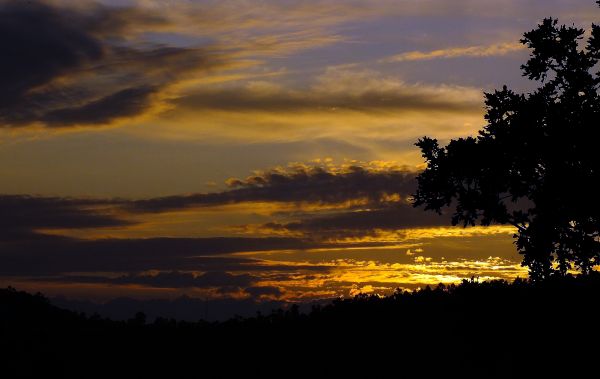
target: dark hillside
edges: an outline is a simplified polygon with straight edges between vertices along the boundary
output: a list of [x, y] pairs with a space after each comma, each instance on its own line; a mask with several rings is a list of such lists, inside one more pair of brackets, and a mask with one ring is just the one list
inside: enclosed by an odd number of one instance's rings
[[38, 377], [52, 374], [61, 377], [143, 377], [164, 375], [168, 377], [278, 377], [363, 375], [376, 378], [388, 373], [395, 377], [423, 377], [439, 374], [459, 374], [464, 377], [515, 377], [581, 373], [595, 368], [598, 356], [597, 340], [599, 316], [600, 277], [592, 276], [585, 278], [563, 278], [535, 284], [520, 280], [511, 283], [466, 281], [457, 286], [441, 286], [412, 293], [397, 293], [389, 297], [361, 296], [314, 308], [309, 314], [299, 313], [296, 307], [250, 318], [239, 318], [220, 323], [193, 323], [162, 319], [147, 324], [143, 313], [127, 321], [113, 321], [63, 310], [53, 306], [42, 295], [31, 295], [8, 288], [0, 291], [0, 307], [3, 371], [10, 377]]

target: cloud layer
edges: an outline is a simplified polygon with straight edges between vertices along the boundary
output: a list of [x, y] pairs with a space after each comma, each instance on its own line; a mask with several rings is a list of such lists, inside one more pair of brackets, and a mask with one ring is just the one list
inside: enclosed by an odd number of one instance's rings
[[438, 225], [442, 222], [439, 218], [411, 208], [409, 200], [415, 189], [415, 171], [386, 162], [362, 162], [354, 161], [338, 164], [327, 160], [307, 164], [299, 163], [257, 172], [243, 179], [231, 178], [227, 181], [228, 188], [218, 192], [181, 195], [136, 200], [128, 199], [69, 198], [16, 195], [0, 195], [0, 207], [5, 210], [0, 218], [0, 236], [11, 239], [21, 235], [25, 237], [55, 231], [94, 230], [139, 228], [151, 221], [154, 214], [186, 212], [245, 204], [252, 210], [255, 204], [272, 204], [267, 208], [274, 218], [301, 218], [300, 220], [283, 223], [273, 221], [264, 225], [264, 230], [285, 230], [293, 233], [302, 232], [313, 237], [336, 230], [359, 234], [378, 229], [396, 229]]
[[[148, 295], [166, 291], [175, 294], [188, 292], [217, 299], [225, 297], [281, 300], [316, 299], [363, 291], [390, 291], [398, 285], [412, 287], [437, 280], [451, 281], [474, 270], [491, 276], [495, 266], [502, 267], [507, 277], [517, 272], [510, 260], [499, 258], [488, 263], [471, 262], [465, 254], [463, 262], [446, 263], [435, 247], [426, 255], [432, 243], [427, 240], [478, 238], [485, 235], [510, 237], [510, 230], [475, 230], [468, 232], [453, 232], [439, 227], [448, 225], [448, 219], [411, 207], [409, 198], [415, 187], [415, 172], [389, 162], [367, 162], [350, 161], [339, 165], [327, 159], [318, 162], [300, 163], [256, 172], [243, 179], [232, 178], [227, 181], [228, 188], [217, 192], [174, 196], [141, 200], [45, 197], [16, 195], [0, 196], [0, 281], [47, 288], [73, 288], [78, 285], [107, 296], [122, 288]], [[216, 237], [160, 237], [150, 234], [144, 238], [126, 237], [137, 230], [167, 230], [156, 217], [167, 217], [161, 221], [169, 223], [198, 213], [213, 220]], [[269, 222], [232, 225], [226, 220], [241, 212], [254, 213], [264, 206], [264, 216]], [[120, 231], [124, 237], [102, 236], [102, 230]], [[476, 249], [474, 258], [487, 257], [490, 252]], [[195, 218], [191, 218], [187, 227], [193, 229]]]
[[[278, 74], [264, 60], [345, 41], [332, 27], [363, 17], [373, 18], [391, 5], [383, 2], [377, 7], [366, 7], [357, 2], [342, 4], [327, 1], [319, 4], [320, 20], [311, 18], [317, 8], [304, 4], [290, 4], [285, 7], [275, 3], [266, 3], [257, 8], [238, 4], [234, 13], [230, 4], [215, 4], [175, 2], [169, 6], [153, 2], [123, 6], [111, 6], [88, 2], [75, 5], [69, 2], [28, 2], [4, 0], [0, 2], [0, 31], [5, 53], [1, 67], [0, 121], [4, 127], [29, 126], [66, 127], [111, 125], [116, 121], [178, 109], [185, 115], [187, 111], [280, 112], [307, 112], [340, 109], [366, 111], [427, 111], [472, 112], [475, 106], [471, 96], [465, 101], [465, 89], [457, 88], [453, 92], [462, 91], [462, 100], [442, 88], [413, 85], [365, 82], [361, 71], [349, 72], [350, 78], [341, 76], [318, 78], [316, 85], [307, 90], [284, 90], [268, 93], [254, 86], [224, 88], [196, 85], [206, 76], [237, 68], [263, 66], [263, 74]], [[231, 74], [240, 78], [261, 77], [260, 73], [247, 71]], [[278, 13], [285, 15], [283, 21], [273, 16]], [[363, 82], [347, 87], [353, 81]], [[216, 82], [229, 79], [216, 77]], [[192, 25], [187, 31], [182, 25]]]
[[143, 114], [156, 105], [158, 94], [192, 72], [198, 73], [223, 64], [223, 58], [200, 47], [183, 48], [136, 42], [136, 28], [157, 27], [166, 24], [167, 20], [157, 14], [148, 12], [141, 8], [111, 7], [90, 3], [77, 6], [60, 6], [47, 2], [30, 2], [6, 0], [0, 3], [0, 41], [4, 50], [0, 70], [0, 121], [5, 127], [23, 126], [39, 124], [54, 127], [98, 125], [108, 125], [114, 120]]

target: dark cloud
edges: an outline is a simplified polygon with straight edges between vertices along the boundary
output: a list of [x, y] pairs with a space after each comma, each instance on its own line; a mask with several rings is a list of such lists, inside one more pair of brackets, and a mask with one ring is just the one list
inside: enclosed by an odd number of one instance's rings
[[226, 237], [204, 238], [166, 238], [79, 240], [61, 237], [48, 237], [22, 240], [0, 240], [0, 275], [11, 276], [32, 276], [53, 275], [69, 272], [135, 272], [153, 270], [210, 271], [211, 267], [235, 266], [238, 270], [245, 264], [260, 263], [251, 259], [233, 258], [224, 261], [205, 256], [250, 251], [296, 249], [305, 249], [332, 246], [323, 243], [297, 238], [230, 238]]
[[340, 170], [335, 170], [322, 166], [300, 166], [286, 170], [271, 170], [256, 174], [245, 179], [233, 179], [228, 182], [231, 189], [223, 192], [182, 196], [173, 196], [134, 201], [126, 205], [127, 209], [140, 212], [160, 212], [197, 206], [206, 206], [255, 201], [334, 204], [360, 199], [366, 199], [371, 202], [378, 203], [387, 196], [396, 195], [406, 197], [413, 193], [416, 185], [414, 172], [397, 168], [379, 170], [356, 164]]
[[[393, 207], [387, 200], [389, 196], [398, 195], [405, 199], [414, 189], [414, 173], [400, 169], [378, 169], [357, 164], [342, 168], [330, 168], [318, 166], [299, 166], [286, 170], [271, 170], [256, 174], [245, 179], [229, 180], [230, 189], [222, 192], [160, 198], [137, 201], [118, 199], [86, 199], [13, 195], [0, 196], [0, 275], [55, 275], [68, 272], [136, 272], [148, 270], [168, 270], [209, 271], [215, 265], [205, 256], [247, 251], [320, 248], [337, 246], [319, 237], [336, 230], [369, 230], [386, 224], [386, 228], [423, 225], [429, 222], [424, 216], [407, 205], [398, 205], [388, 210], [381, 207]], [[279, 225], [272, 223], [271, 227], [304, 232], [307, 238], [168, 238], [84, 240], [43, 234], [48, 229], [77, 229], [111, 227], [125, 227], [131, 224], [129, 212], [160, 212], [197, 206], [205, 206], [254, 201], [312, 203], [344, 203], [356, 199], [367, 200], [366, 206], [375, 211], [359, 214], [348, 211], [325, 217], [304, 218], [300, 221]], [[241, 267], [240, 263], [251, 263], [255, 269], [261, 269], [260, 262], [245, 260], [242, 262], [218, 262], [217, 267], [222, 270], [225, 265]]]
[[281, 287], [273, 286], [255, 286], [251, 287], [245, 288], [245, 292], [246, 292], [253, 296], [258, 298], [263, 296], [272, 297], [278, 298], [282, 296], [284, 292]]
[[[11, 231], [32, 232], [45, 229], [74, 229], [125, 226], [133, 223], [127, 213], [163, 212], [181, 209], [257, 201], [272, 202], [331, 204], [344, 204], [353, 200], [367, 201], [360, 207], [368, 208], [371, 212], [339, 214], [324, 218], [312, 218], [301, 222], [286, 224], [285, 228], [293, 230], [327, 229], [344, 224], [353, 229], [365, 228], [377, 225], [387, 225], [391, 228], [438, 224], [434, 217], [419, 210], [415, 210], [404, 202], [415, 190], [415, 172], [397, 168], [381, 169], [355, 164], [341, 169], [322, 166], [298, 166], [288, 169], [267, 170], [243, 179], [232, 179], [228, 181], [230, 189], [221, 192], [174, 196], [137, 200], [115, 199], [87, 199], [14, 195], [0, 195], [0, 237]], [[395, 201], [388, 201], [395, 196]]]
[[209, 271], [202, 274], [195, 274], [191, 272], [171, 271], [162, 271], [155, 274], [129, 274], [117, 277], [87, 276], [78, 276], [68, 275], [56, 277], [38, 278], [39, 280], [50, 281], [55, 281], [67, 283], [90, 283], [113, 284], [121, 285], [124, 284], [135, 284], [149, 287], [164, 288], [199, 288], [222, 287], [234, 287], [236, 288], [249, 286], [260, 278], [249, 274], [233, 274], [223, 271]]
[[381, 209], [371, 209], [339, 212], [323, 216], [315, 216], [307, 215], [299, 221], [284, 223], [271, 222], [264, 225], [266, 229], [285, 230], [305, 233], [306, 235], [327, 237], [336, 236], [358, 236], [371, 234], [375, 230], [398, 230], [410, 228], [444, 226], [450, 225], [450, 218], [446, 216], [441, 216], [433, 212], [425, 212], [421, 209], [417, 209], [407, 204], [392, 203], [383, 205]]
[[[165, 271], [152, 274], [147, 273], [135, 274], [129, 274], [117, 277], [108, 277], [95, 275], [89, 276], [79, 276], [71, 275], [30, 278], [37, 281], [46, 282], [54, 282], [70, 284], [132, 285], [154, 288], [187, 289], [204, 289], [215, 290], [221, 295], [229, 297], [233, 294], [238, 295], [244, 293], [255, 299], [280, 298], [284, 295], [285, 290], [277, 286], [261, 286], [256, 284], [261, 280], [260, 276], [246, 273], [234, 274], [224, 271], [210, 271], [199, 274], [177, 271]], [[285, 280], [290, 278], [280, 274], [281, 280]], [[257, 272], [262, 271], [258, 268]]]
[[238, 274], [236, 275], [220, 271], [210, 271], [199, 275], [195, 275], [191, 273], [186, 273], [175, 271], [170, 272], [161, 272], [155, 275], [130, 275], [121, 277], [114, 280], [115, 284], [138, 284], [161, 288], [168, 287], [174, 288], [197, 287], [205, 288], [206, 287], [218, 287], [229, 286], [242, 287], [247, 286], [255, 282], [258, 278], [248, 274]]
[[3, 58], [0, 62], [0, 105], [3, 112], [7, 112], [9, 107], [19, 107], [30, 91], [71, 70], [81, 67], [84, 63], [100, 60], [105, 54], [105, 48], [102, 42], [93, 35], [80, 29], [80, 25], [68, 20], [79, 19], [68, 11], [62, 12], [42, 3], [25, 1], [3, 1], [0, 5], [0, 35]]
[[0, 64], [0, 125], [5, 127], [38, 124], [50, 126], [96, 125], [109, 123], [118, 118], [139, 115], [152, 107], [150, 96], [188, 73], [217, 66], [222, 63], [222, 57], [200, 48], [177, 48], [150, 44], [135, 38], [133, 28], [144, 29], [167, 24], [166, 19], [141, 8], [113, 7], [88, 3], [82, 6], [63, 7], [44, 1], [0, 0], [0, 45], [2, 49]]
[[8, 238], [15, 238], [21, 235], [31, 238], [38, 229], [75, 229], [122, 226], [129, 225], [133, 222], [124, 220], [113, 214], [106, 206], [111, 201], [76, 199], [53, 197], [39, 197], [20, 195], [0, 195], [0, 240]]
[[461, 99], [443, 94], [421, 91], [417, 88], [408, 87], [391, 89], [370, 90], [357, 93], [352, 93], [348, 91], [332, 91], [316, 88], [302, 92], [292, 92], [276, 91], [265, 93], [243, 88], [214, 90], [203, 90], [180, 97], [175, 103], [183, 109], [197, 110], [201, 109], [244, 112], [284, 112], [288, 113], [299, 112], [335, 112], [341, 110], [370, 111], [376, 110], [389, 111], [429, 111], [434, 110], [438, 112], [469, 112], [478, 111], [480, 104], [470, 99]]
[[[338, 236], [359, 236], [371, 234], [376, 229], [392, 230], [448, 224], [444, 218], [412, 208], [405, 200], [414, 191], [415, 173], [405, 169], [356, 163], [342, 167], [322, 165], [297, 165], [287, 169], [275, 169], [257, 173], [245, 179], [233, 179], [228, 182], [230, 189], [220, 192], [139, 200], [115, 199], [87, 199], [14, 195], [0, 195], [0, 276], [48, 276], [76, 272], [108, 272], [135, 273], [149, 270], [170, 271], [239, 271], [248, 265], [257, 270], [322, 270], [317, 266], [284, 266], [277, 268], [255, 260], [235, 257], [225, 260], [213, 256], [249, 251], [287, 250], [340, 247], [327, 238]], [[132, 224], [132, 213], [136, 213], [135, 221], [142, 224], [144, 212], [162, 212], [193, 207], [211, 206], [252, 201], [331, 204], [340, 205], [334, 209], [305, 211], [301, 205], [298, 212], [273, 215], [285, 217], [287, 221], [266, 223], [263, 228], [300, 232], [304, 237], [235, 238], [231, 237], [192, 238], [99, 239], [91, 240], [43, 234], [49, 229], [76, 229], [114, 227], [126, 227]], [[122, 277], [121, 281], [164, 281], [194, 284], [209, 280], [211, 276], [193, 277], [179, 275], [175, 278], [164, 274], [154, 277]], [[356, 246], [380, 246], [386, 243], [357, 243]]]
[[140, 87], [138, 88], [130, 88], [122, 90], [78, 107], [64, 108], [50, 111], [43, 116], [43, 121], [50, 126], [64, 126], [98, 124], [103, 124], [120, 117], [134, 116], [141, 113], [150, 106], [150, 97], [157, 89], [150, 87]]

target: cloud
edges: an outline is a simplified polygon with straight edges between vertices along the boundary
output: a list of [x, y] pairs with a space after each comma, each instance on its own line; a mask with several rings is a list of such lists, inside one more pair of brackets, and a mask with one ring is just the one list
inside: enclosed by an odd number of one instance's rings
[[[132, 237], [152, 237], [159, 235], [194, 236], [193, 230], [201, 224], [213, 229], [213, 235], [220, 232], [230, 236], [257, 233], [263, 235], [297, 237], [322, 241], [325, 237], [370, 235], [376, 230], [394, 230], [448, 224], [448, 219], [412, 207], [409, 200], [416, 188], [417, 171], [389, 162], [376, 161], [370, 162], [348, 161], [338, 165], [329, 160], [306, 163], [292, 163], [287, 166], [258, 171], [245, 178], [231, 178], [226, 181], [228, 188], [222, 191], [140, 199], [67, 198], [8, 195], [0, 197], [0, 204], [5, 211], [0, 217], [1, 237], [14, 240], [19, 232], [25, 237], [54, 235], [71, 237], [82, 246], [83, 240], [100, 239], [91, 249], [106, 245], [107, 251], [112, 243], [119, 249], [131, 244], [133, 250], [145, 246], [142, 241], [126, 240]], [[252, 220], [242, 217], [244, 213], [260, 214], [271, 221], [261, 224], [252, 224], [247, 222], [243, 225], [220, 221], [211, 225], [215, 210], [230, 217], [240, 213], [238, 220]], [[158, 247], [167, 249], [171, 248], [154, 239]], [[139, 234], [138, 231], [148, 229], [153, 233]], [[247, 241], [249, 251], [253, 249], [252, 243]], [[180, 232], [167, 225], [173, 223]], [[125, 240], [113, 239], [116, 234]]]
[[[422, 217], [406, 205], [416, 186], [415, 176], [418, 172], [387, 162], [367, 162], [349, 161], [340, 165], [327, 160], [307, 164], [293, 163], [288, 166], [258, 171], [243, 179], [232, 178], [227, 181], [228, 188], [219, 192], [178, 195], [137, 200], [123, 199], [44, 197], [20, 195], [0, 195], [0, 207], [4, 210], [0, 217], [0, 236], [14, 239], [18, 231], [28, 236], [56, 231], [60, 234], [66, 231], [110, 228], [111, 230], [143, 227], [144, 223], [153, 222], [151, 215], [170, 212], [179, 212], [196, 208], [212, 208], [245, 203], [256, 203], [275, 204], [268, 213], [328, 209], [380, 209], [382, 205], [405, 203], [395, 210], [401, 213], [411, 214], [415, 221]], [[94, 230], [76, 234], [81, 237], [99, 235]], [[289, 229], [308, 228], [308, 222], [302, 225], [290, 224]], [[378, 216], [392, 218], [393, 211], [389, 210], [390, 216]], [[317, 218], [309, 222], [316, 225]]]
[[484, 46], [455, 47], [428, 51], [411, 51], [392, 56], [383, 60], [385, 62], [395, 62], [418, 61], [422, 61], [438, 59], [446, 59], [464, 57], [483, 57], [500, 56], [510, 54], [514, 52], [523, 50], [526, 48], [521, 44], [516, 42], [514, 43], [501, 43]]
[[[348, 161], [339, 165], [326, 159], [321, 161], [302, 163], [255, 172], [246, 178], [228, 180], [228, 188], [219, 192], [182, 195], [141, 200], [44, 197], [14, 195], [0, 197], [0, 277], [29, 277], [58, 284], [79, 282], [90, 285], [137, 286], [156, 288], [218, 288], [240, 295], [246, 287], [276, 286], [281, 279], [266, 275], [283, 274], [289, 278], [310, 272], [324, 274], [331, 270], [331, 265], [286, 259], [269, 261], [268, 254], [262, 257], [257, 254], [268, 252], [294, 252], [391, 248], [401, 243], [431, 239], [432, 231], [427, 229], [449, 224], [447, 218], [412, 208], [409, 199], [415, 188], [415, 172], [391, 162], [368, 162]], [[219, 237], [187, 238], [157, 237], [168, 234], [155, 217], [164, 217], [167, 222], [191, 231], [190, 236], [204, 233], [193, 218], [186, 219], [187, 215], [203, 211], [202, 221]], [[270, 205], [256, 224], [256, 230], [232, 231], [227, 229], [234, 214], [236, 204], [246, 204], [242, 211], [256, 213], [261, 204]], [[104, 237], [101, 231], [107, 228], [122, 229], [124, 238]], [[153, 229], [142, 238], [132, 238], [127, 229]], [[78, 278], [100, 273], [120, 274], [103, 279]], [[257, 296], [276, 298], [285, 295], [274, 290]], [[243, 274], [263, 276], [257, 281]], [[441, 230], [439, 236], [449, 236], [449, 230]], [[152, 269], [159, 273], [145, 273]]]
[[325, 0], [311, 1], [265, 1], [258, 3], [241, 0], [199, 1], [176, 0], [167, 2], [160, 0], [132, 1], [138, 7], [169, 18], [169, 24], [160, 26], [162, 31], [192, 35], [214, 35], [228, 42], [249, 40], [251, 45], [253, 41], [260, 41], [270, 48], [276, 44], [270, 44], [271, 41], [292, 41], [296, 35], [306, 42], [306, 34], [312, 35], [319, 31], [326, 32], [327, 28], [360, 19], [370, 19], [385, 12], [382, 8], [369, 6], [360, 1], [348, 1], [342, 2]]
[[[414, 172], [387, 162], [348, 162], [338, 165], [326, 160], [309, 164], [292, 164], [288, 167], [259, 171], [244, 179], [232, 179], [228, 181], [229, 189], [219, 192], [141, 200], [44, 197], [9, 195], [0, 197], [0, 265], [0, 274], [4, 276], [42, 276], [90, 272], [139, 272], [149, 270], [172, 271], [215, 271], [248, 269], [259, 270], [320, 270], [319, 266], [264, 265], [256, 260], [229, 256], [233, 253], [259, 251], [274, 251], [338, 247], [336, 243], [322, 239], [323, 235], [344, 229], [358, 235], [369, 232], [364, 230], [388, 223], [388, 228], [423, 224], [416, 212], [405, 203], [414, 189]], [[311, 204], [317, 204], [315, 215], [304, 220], [284, 224], [280, 227], [304, 233], [304, 237], [259, 237], [169, 238], [93, 238], [93, 231], [105, 228], [118, 228], [143, 227], [149, 215], [156, 213], [177, 212], [196, 207], [215, 207], [230, 204], [254, 202], [297, 204], [300, 214], [310, 213]], [[154, 277], [124, 276], [114, 282], [115, 285], [136, 284], [152, 286], [170, 282], [172, 286], [208, 286], [211, 280], [219, 281], [213, 273], [207, 276], [162, 274]], [[380, 208], [397, 204], [395, 219], [393, 210], [372, 213], [353, 221], [351, 209]], [[319, 208], [327, 209], [332, 205], [341, 210], [334, 216], [318, 217]], [[70, 230], [83, 230], [88, 239], [67, 237]], [[344, 244], [344, 246], [380, 246], [377, 241]], [[282, 212], [278, 217], [294, 217], [295, 212], [288, 214]], [[311, 231], [323, 230], [312, 237]], [[216, 256], [227, 256], [226, 261]]]
[[263, 299], [266, 298], [274, 298], [276, 299], [281, 297], [284, 293], [281, 287], [275, 286], [255, 286], [246, 288], [245, 287], [245, 291], [254, 297]]
[[406, 198], [414, 192], [416, 172], [399, 166], [387, 166], [381, 162], [363, 163], [357, 161], [338, 166], [330, 163], [302, 164], [293, 164], [286, 168], [278, 168], [258, 172], [244, 179], [233, 178], [227, 181], [230, 189], [220, 192], [164, 197], [133, 201], [125, 205], [126, 209], [135, 212], [159, 212], [196, 207], [247, 202], [275, 202], [333, 204], [364, 199], [369, 202], [377, 202], [387, 196], [395, 194]]
[[157, 106], [150, 95], [163, 91], [192, 72], [199, 72], [224, 64], [222, 56], [198, 47], [183, 48], [162, 46], [156, 43], [143, 43], [137, 38], [135, 28], [158, 27], [168, 22], [165, 18], [140, 8], [112, 7], [87, 2], [82, 5], [60, 6], [47, 1], [33, 2], [2, 0], [0, 4], [0, 41], [3, 59], [0, 63], [0, 124], [5, 127], [36, 125], [53, 126], [80, 126], [109, 124], [115, 120], [140, 115]]
[[0, 241], [4, 238], [15, 238], [20, 235], [27, 238], [32, 238], [34, 232], [40, 229], [77, 229], [111, 227], [132, 225], [132, 221], [125, 220], [114, 214], [114, 210], [109, 209], [112, 205], [110, 201], [53, 197], [40, 197], [21, 195], [0, 195]]
[[[336, 67], [321, 69], [322, 75], [301, 78], [302, 83], [286, 82], [294, 73], [279, 80], [251, 80], [239, 83], [222, 83], [218, 85], [190, 88], [171, 99], [172, 109], [158, 117], [155, 123], [130, 129], [129, 133], [137, 137], [185, 141], [202, 141], [209, 140], [224, 144], [239, 143], [273, 143], [306, 141], [335, 140], [369, 152], [372, 157], [389, 159], [397, 156], [401, 151], [406, 155], [407, 146], [424, 134], [434, 134], [441, 139], [475, 133], [483, 121], [484, 108], [482, 91], [478, 88], [454, 85], [410, 83], [399, 78], [355, 67]], [[411, 162], [416, 162], [418, 154], [412, 153]], [[395, 148], [387, 150], [386, 144], [394, 144]]]
[[410, 84], [396, 78], [387, 78], [369, 70], [355, 70], [348, 68], [330, 67], [321, 75], [316, 78], [316, 82], [305, 90], [287, 90], [268, 82], [251, 82], [244, 88], [224, 88], [202, 89], [183, 95], [172, 102], [181, 110], [214, 111], [272, 113], [343, 112], [344, 110], [359, 111], [381, 111], [398, 112], [435, 110], [441, 112], [471, 112], [481, 104], [482, 96], [479, 90], [457, 86]]
[[350, 93], [341, 91], [331, 93], [312, 90], [304, 92], [287, 91], [275, 92], [270, 94], [258, 93], [248, 88], [222, 89], [224, 90], [208, 89], [190, 94], [173, 101], [176, 106], [184, 110], [203, 110], [245, 112], [300, 113], [311, 112], [318, 113], [341, 112], [345, 110], [362, 111], [376, 110], [393, 112], [412, 111], [425, 111], [434, 109], [440, 112], [469, 112], [473, 110], [475, 104], [463, 98], [445, 97], [441, 93], [436, 94], [432, 91], [425, 90], [421, 87], [407, 85], [399, 90], [366, 90], [359, 93]]
[[150, 96], [157, 90], [151, 87], [141, 87], [137, 88], [127, 88], [77, 107], [55, 109], [50, 111], [41, 118], [49, 126], [57, 126], [62, 127], [76, 125], [83, 125], [104, 124], [121, 117], [136, 116], [151, 106]]
[[202, 273], [175, 271], [161, 271], [157, 272], [134, 274], [129, 274], [116, 277], [92, 276], [81, 276], [67, 275], [55, 277], [41, 277], [36, 280], [56, 281], [67, 283], [94, 283], [103, 284], [126, 285], [132, 284], [137, 285], [160, 288], [199, 288], [222, 287], [236, 287], [236, 288], [249, 286], [257, 281], [259, 277], [248, 274], [233, 274], [223, 271], [210, 271]]
[[184, 83], [196, 81], [209, 71], [236, 68], [259, 64], [257, 57], [282, 56], [298, 51], [340, 42], [342, 37], [326, 29], [330, 26], [345, 22], [358, 16], [356, 11], [341, 17], [340, 9], [351, 10], [357, 6], [322, 5], [318, 22], [312, 17], [311, 6], [290, 4], [285, 6], [275, 3], [260, 6], [241, 3], [217, 4], [178, 2], [130, 2], [125, 5], [107, 5], [90, 1], [79, 2], [46, 0], [31, 2], [12, 0], [0, 0], [0, 42], [4, 59], [0, 63], [0, 127], [34, 126], [68, 127], [109, 125], [121, 119], [160, 112], [169, 108], [169, 98], [177, 95]]
[[280, 230], [286, 230], [292, 232], [299, 232], [303, 235], [322, 238], [343, 237], [358, 237], [373, 234], [377, 231], [386, 230], [398, 230], [425, 227], [446, 226], [450, 224], [449, 217], [440, 216], [432, 212], [425, 212], [421, 209], [417, 209], [404, 203], [379, 204], [379, 209], [372, 209], [373, 206], [353, 211], [343, 211], [323, 216], [306, 214], [301, 220], [282, 224], [274, 222], [263, 225], [265, 229]]
[[238, 271], [245, 264], [260, 263], [250, 259], [228, 257], [224, 260], [211, 257], [239, 252], [294, 249], [303, 249], [331, 245], [298, 238], [259, 238], [227, 237], [201, 238], [160, 238], [79, 240], [62, 237], [49, 237], [23, 240], [0, 240], [0, 275], [9, 276], [30, 276], [53, 275], [72, 272], [135, 272], [153, 270], [209, 271], [210, 267], [222, 269], [226, 267]]
[[[259, 4], [243, 1], [129, 1], [124, 4], [44, 0], [35, 2], [0, 0], [0, 42], [3, 47], [3, 60], [0, 64], [0, 124], [5, 127], [41, 125], [54, 127], [101, 126], [144, 115], [155, 115], [176, 106], [182, 107], [182, 111], [204, 113], [200, 124], [195, 116], [193, 130], [201, 136], [221, 130], [227, 137], [244, 135], [237, 130], [225, 134], [223, 125], [229, 127], [250, 112], [267, 114], [276, 118], [256, 122], [288, 125], [290, 113], [317, 113], [335, 117], [297, 120], [305, 124], [330, 123], [339, 118], [341, 125], [352, 119], [352, 113], [340, 118], [340, 110], [351, 112], [419, 112], [481, 113], [481, 94], [467, 88], [405, 84], [397, 89], [366, 85], [360, 72], [351, 72], [347, 79], [357, 83], [352, 91], [329, 92], [320, 86], [283, 90], [276, 94], [257, 96], [257, 92], [242, 86], [235, 88], [211, 88], [196, 85], [207, 72], [252, 66], [257, 69], [231, 75], [238, 78], [258, 77], [294, 66], [294, 62], [276, 60], [312, 48], [362, 41], [353, 30], [361, 31], [363, 26], [354, 22], [387, 22], [385, 17], [395, 17], [402, 21], [421, 17], [426, 25], [445, 17], [463, 15], [478, 19], [491, 16], [513, 19], [515, 15], [539, 18], [539, 12], [546, 4], [538, 1], [525, 5], [509, 0], [494, 5], [460, 1], [449, 5], [442, 1], [402, 2], [380, 0], [367, 4], [361, 1], [265, 2]], [[471, 46], [427, 51], [416, 50], [391, 58], [399, 60], [419, 60], [445, 57], [498, 55], [513, 51], [513, 44], [485, 44], [489, 32]], [[551, 5], [557, 12], [579, 18], [590, 10], [580, 2], [575, 6]], [[305, 83], [306, 73], [301, 70], [286, 78]], [[180, 130], [159, 125], [165, 134], [176, 135]], [[376, 135], [384, 128], [368, 128], [359, 121]], [[424, 123], [415, 119], [397, 124]], [[309, 130], [296, 138], [303, 138], [315, 130]], [[275, 117], [284, 113], [288, 121]], [[389, 128], [391, 120], [381, 120]], [[205, 114], [234, 112], [228, 115]], [[354, 28], [338, 27], [347, 24]], [[260, 133], [264, 138], [271, 133]], [[317, 127], [323, 131], [331, 128]]]
[[3, 108], [17, 105], [26, 97], [28, 92], [49, 82], [56, 77], [65, 74], [69, 71], [81, 67], [84, 63], [100, 60], [105, 54], [105, 48], [101, 41], [90, 33], [86, 33], [78, 28], [79, 25], [68, 22], [70, 14], [63, 15], [55, 9], [42, 3], [17, 1], [3, 1], [0, 5], [0, 35], [2, 39], [3, 58], [0, 64], [1, 104]]

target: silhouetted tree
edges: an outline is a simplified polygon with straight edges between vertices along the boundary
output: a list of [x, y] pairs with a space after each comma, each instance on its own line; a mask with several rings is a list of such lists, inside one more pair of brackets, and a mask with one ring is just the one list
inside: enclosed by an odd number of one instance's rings
[[454, 209], [452, 224], [470, 225], [511, 224], [517, 228], [516, 247], [524, 256], [523, 265], [529, 267], [531, 279], [538, 280], [556, 274], [564, 274], [572, 267], [587, 275], [600, 261], [600, 163], [600, 108], [598, 63], [600, 58], [600, 26], [593, 25], [586, 45], [583, 41], [585, 30], [571, 26], [559, 25], [557, 20], [548, 17], [535, 29], [525, 34], [521, 42], [532, 50], [528, 62], [521, 66], [524, 76], [539, 83], [539, 88], [529, 94], [517, 94], [505, 86], [502, 90], [485, 94], [487, 124], [477, 136], [452, 140], [444, 147], [440, 147], [436, 139], [425, 137], [417, 142], [428, 165], [426, 169], [418, 178], [418, 189], [415, 195], [415, 206], [424, 205], [426, 209], [440, 212], [448, 206]]

